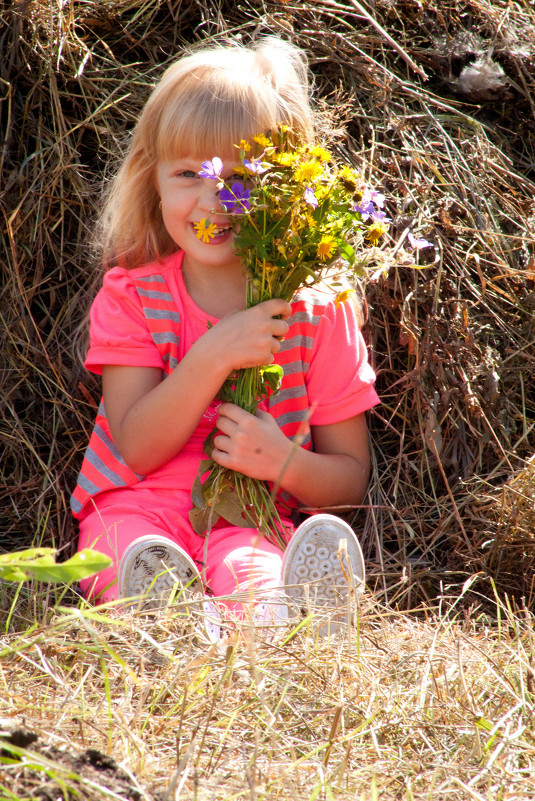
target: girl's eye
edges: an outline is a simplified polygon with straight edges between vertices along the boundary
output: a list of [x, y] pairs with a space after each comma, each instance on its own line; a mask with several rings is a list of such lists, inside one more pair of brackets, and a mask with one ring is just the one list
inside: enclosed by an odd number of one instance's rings
[[181, 178], [189, 179], [197, 177], [197, 173], [192, 170], [183, 170], [176, 173], [176, 177]]

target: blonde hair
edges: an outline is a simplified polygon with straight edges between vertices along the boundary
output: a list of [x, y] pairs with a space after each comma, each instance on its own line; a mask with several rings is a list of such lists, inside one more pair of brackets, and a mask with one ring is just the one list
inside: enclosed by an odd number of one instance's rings
[[155, 174], [157, 163], [183, 157], [209, 158], [229, 150], [235, 144], [256, 134], [274, 129], [279, 124], [286, 124], [300, 140], [309, 143], [314, 139], [314, 114], [310, 104], [307, 60], [300, 49], [275, 37], [266, 37], [251, 47], [233, 44], [204, 48], [181, 58], [166, 70], [148, 100], [135, 127], [127, 154], [108, 191], [101, 217], [99, 240], [105, 268], [117, 263], [129, 269], [164, 257], [177, 248], [165, 228], [161, 217]]

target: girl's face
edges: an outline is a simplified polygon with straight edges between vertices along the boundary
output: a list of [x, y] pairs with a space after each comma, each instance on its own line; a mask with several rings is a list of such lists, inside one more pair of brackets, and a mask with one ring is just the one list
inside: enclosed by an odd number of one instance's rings
[[[229, 223], [229, 218], [220, 203], [218, 192], [218, 180], [199, 176], [202, 160], [189, 157], [158, 163], [156, 174], [157, 186], [161, 200], [161, 211], [165, 227], [175, 244], [184, 251], [184, 266], [189, 270], [209, 271], [215, 268], [219, 270], [242, 268], [233, 248], [233, 235]], [[221, 179], [226, 180], [233, 178], [235, 166], [238, 162], [237, 154], [231, 152], [221, 156], [223, 163]], [[203, 218], [216, 226], [215, 236], [207, 242], [198, 237], [195, 227]], [[240, 176], [236, 176], [236, 180], [244, 180]]]

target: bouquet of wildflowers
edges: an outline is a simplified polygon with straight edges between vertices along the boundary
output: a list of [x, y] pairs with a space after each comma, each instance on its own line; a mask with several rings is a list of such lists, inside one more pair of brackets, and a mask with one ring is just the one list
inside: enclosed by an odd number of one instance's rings
[[[219, 179], [223, 166], [218, 156], [203, 164], [200, 175], [220, 182], [220, 201], [229, 213], [234, 233], [234, 247], [247, 271], [246, 308], [275, 297], [290, 302], [300, 289], [326, 280], [342, 270], [361, 275], [367, 262], [366, 247], [376, 244], [387, 229], [388, 220], [383, 210], [385, 196], [369, 188], [353, 168], [336, 164], [331, 154], [322, 146], [296, 145], [288, 128], [282, 126], [270, 135], [256, 135], [251, 143], [242, 141], [238, 147], [241, 164], [233, 170], [243, 176], [243, 181], [234, 181], [230, 186]], [[286, 534], [267, 484], [218, 465], [210, 457], [212, 436], [205, 443], [205, 457], [192, 491], [194, 507], [190, 516], [195, 530], [202, 534], [220, 516], [235, 525], [258, 528], [268, 539], [280, 546], [286, 542]], [[263, 399], [279, 389], [283, 369], [277, 364], [263, 367], [244, 368], [229, 376], [219, 393], [222, 402], [232, 402], [253, 414]], [[204, 218], [197, 224], [197, 236], [207, 241], [214, 235], [216, 227]], [[354, 290], [340, 289], [336, 302], [344, 302]]]

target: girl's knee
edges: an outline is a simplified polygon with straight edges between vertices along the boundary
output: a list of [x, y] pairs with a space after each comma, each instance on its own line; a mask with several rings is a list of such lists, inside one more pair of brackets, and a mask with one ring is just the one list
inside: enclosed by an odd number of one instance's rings
[[117, 571], [115, 566], [111, 566], [97, 574], [88, 578], [81, 580], [79, 584], [81, 592], [86, 599], [98, 604], [114, 601], [118, 599]]
[[211, 591], [218, 596], [230, 595], [240, 592], [252, 592], [255, 596], [260, 591], [281, 585], [282, 551], [254, 532], [248, 530], [225, 538], [208, 549], [206, 576]]

